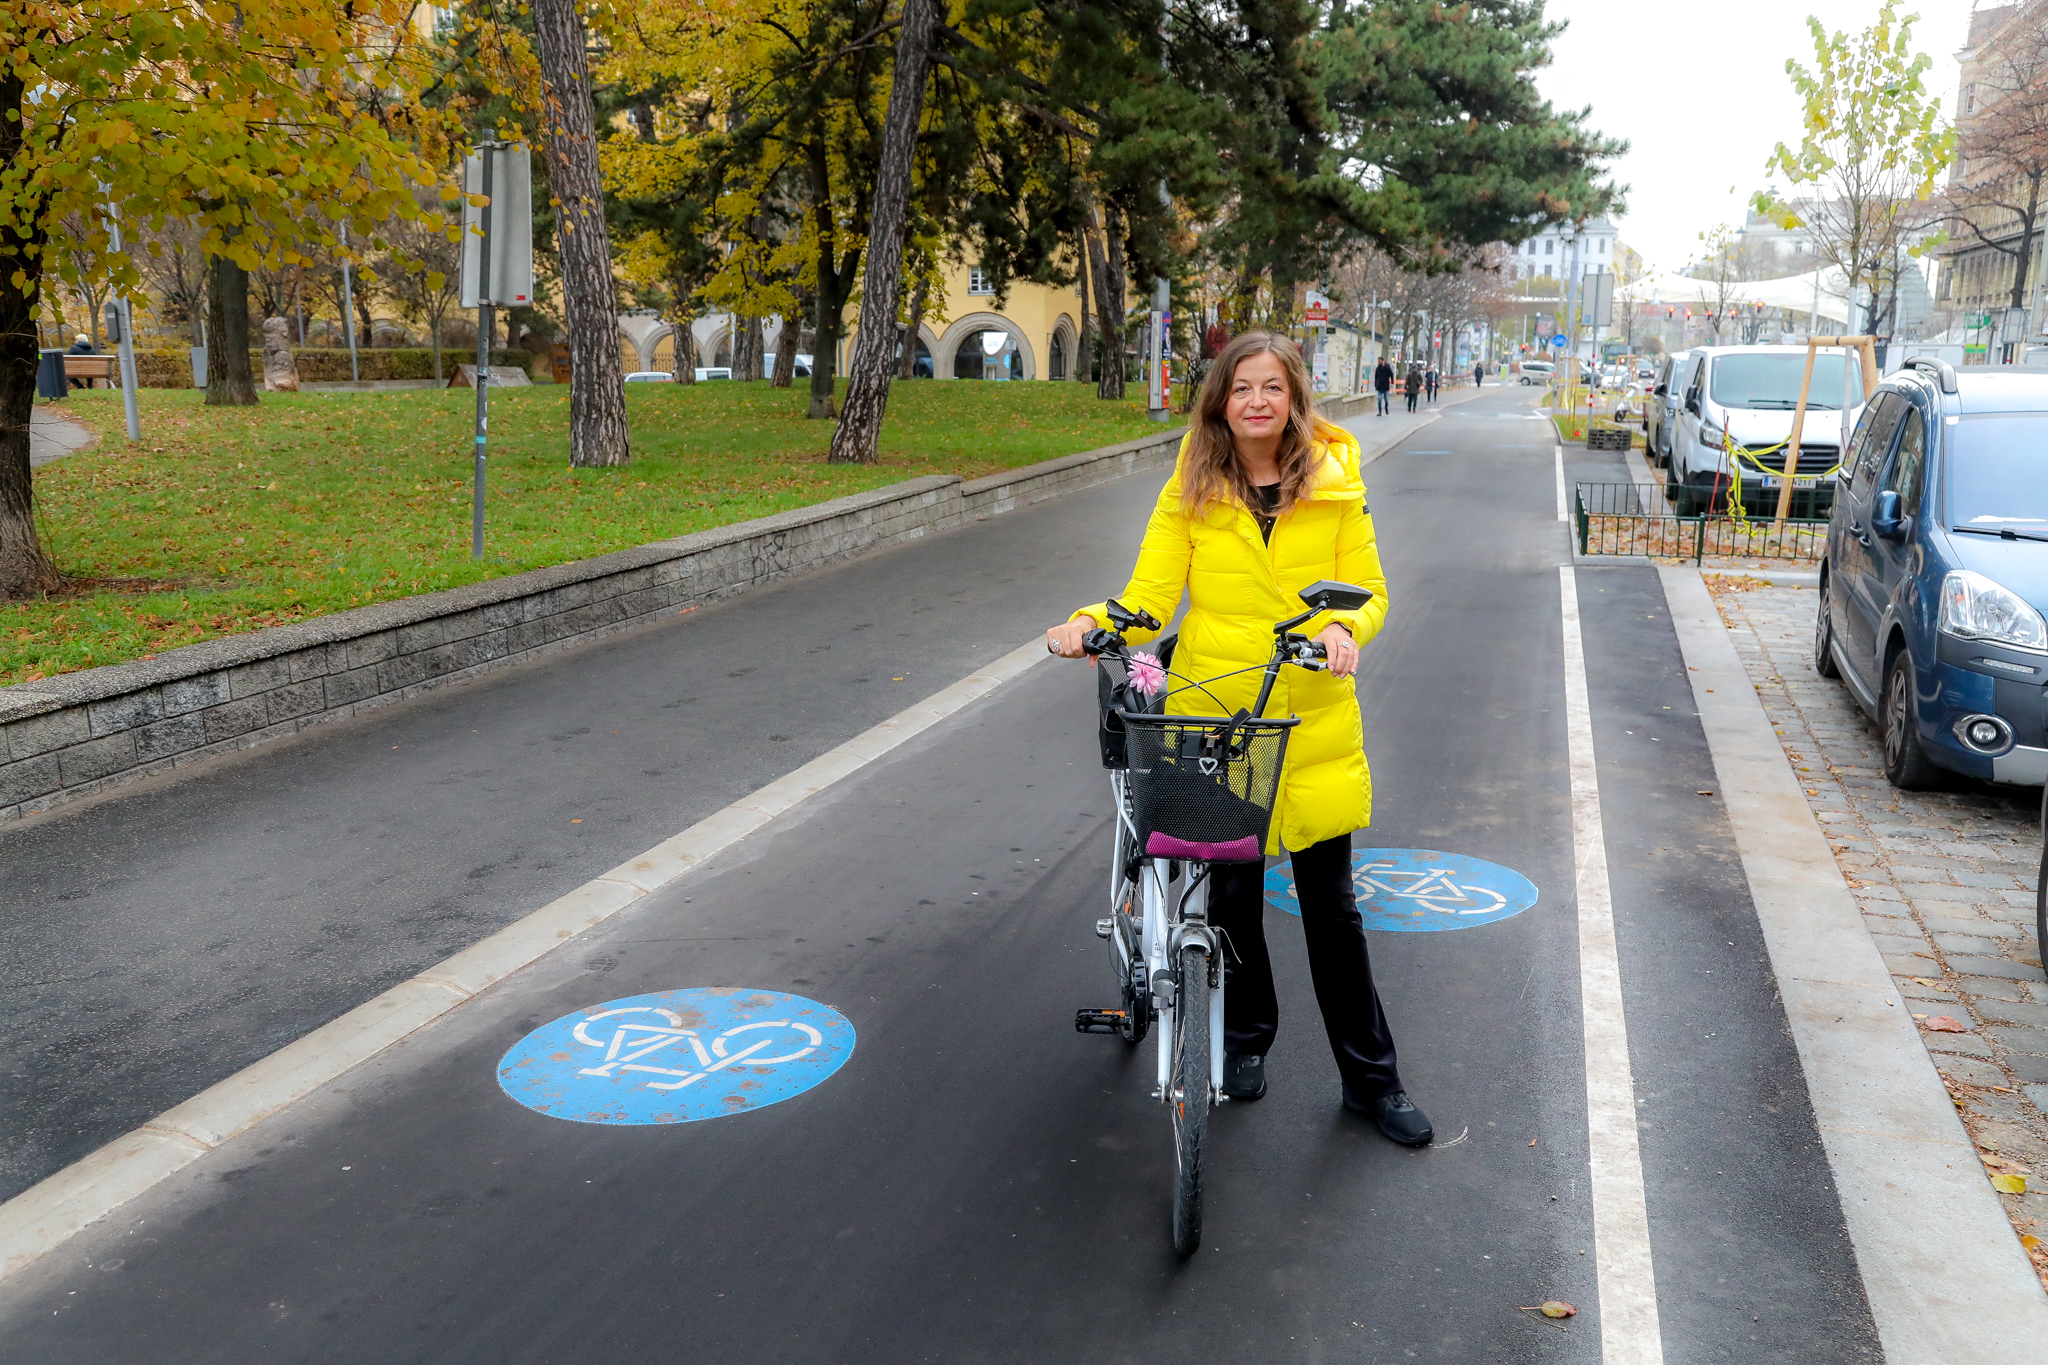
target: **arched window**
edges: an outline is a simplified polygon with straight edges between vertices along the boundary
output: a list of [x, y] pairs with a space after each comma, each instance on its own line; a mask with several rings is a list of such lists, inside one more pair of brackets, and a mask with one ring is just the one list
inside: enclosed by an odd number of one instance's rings
[[1055, 381], [1067, 379], [1067, 341], [1063, 332], [1055, 332], [1051, 338], [1049, 355], [1048, 378]]
[[1022, 360], [1012, 337], [1006, 330], [990, 328], [971, 333], [962, 339], [954, 356], [954, 378], [961, 379], [1013, 380], [1022, 378]]

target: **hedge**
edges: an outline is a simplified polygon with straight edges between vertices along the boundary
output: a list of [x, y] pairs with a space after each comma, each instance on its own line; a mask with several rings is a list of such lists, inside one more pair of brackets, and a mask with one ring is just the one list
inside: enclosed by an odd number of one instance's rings
[[[433, 379], [433, 351], [425, 348], [362, 348], [357, 352], [359, 377], [364, 381]], [[142, 387], [192, 388], [189, 352], [164, 350], [136, 355], [138, 381]], [[345, 348], [294, 348], [294, 356], [300, 379], [306, 382], [347, 382], [350, 377], [349, 353]], [[493, 349], [493, 365], [514, 366], [532, 373], [534, 355], [525, 349]], [[444, 379], [453, 375], [457, 364], [473, 363], [473, 352], [444, 347], [442, 354]], [[252, 372], [260, 386], [263, 369], [261, 352], [251, 351]]]

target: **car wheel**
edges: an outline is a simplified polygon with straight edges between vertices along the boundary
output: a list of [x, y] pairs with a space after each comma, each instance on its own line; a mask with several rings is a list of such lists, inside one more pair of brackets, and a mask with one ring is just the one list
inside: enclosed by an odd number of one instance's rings
[[1881, 713], [1883, 729], [1883, 754], [1886, 777], [1895, 788], [1905, 791], [1932, 790], [1941, 783], [1941, 772], [1927, 757], [1920, 741], [1914, 719], [1914, 668], [1908, 651], [1902, 647], [1894, 657], [1887, 672]]
[[1833, 635], [1831, 597], [1827, 581], [1823, 578], [1820, 586], [1816, 617], [1814, 643], [1814, 668], [1823, 679], [1838, 680], [1841, 674], [1832, 654]]

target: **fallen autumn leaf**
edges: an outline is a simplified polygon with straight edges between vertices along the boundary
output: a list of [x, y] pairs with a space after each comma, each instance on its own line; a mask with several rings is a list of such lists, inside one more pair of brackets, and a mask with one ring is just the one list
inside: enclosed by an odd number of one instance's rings
[[1991, 1182], [1995, 1190], [2008, 1194], [2024, 1194], [2027, 1190], [2027, 1182], [2024, 1176], [2012, 1174], [1999, 1174], [1991, 1177]]
[[1924, 1020], [1924, 1027], [1930, 1031], [1953, 1033], [1966, 1033], [1970, 1031], [1969, 1027], [1950, 1016], [1938, 1015]]

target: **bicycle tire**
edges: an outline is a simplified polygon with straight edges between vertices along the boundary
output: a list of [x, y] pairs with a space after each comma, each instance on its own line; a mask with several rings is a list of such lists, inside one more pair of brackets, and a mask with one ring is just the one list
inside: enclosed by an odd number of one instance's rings
[[1181, 950], [1179, 989], [1176, 994], [1174, 1017], [1175, 1040], [1170, 1111], [1173, 1120], [1175, 1147], [1175, 1178], [1173, 1202], [1173, 1246], [1178, 1255], [1191, 1256], [1200, 1246], [1203, 1212], [1203, 1166], [1207, 1120], [1210, 1107], [1210, 1059], [1208, 961], [1203, 949], [1190, 945]]

